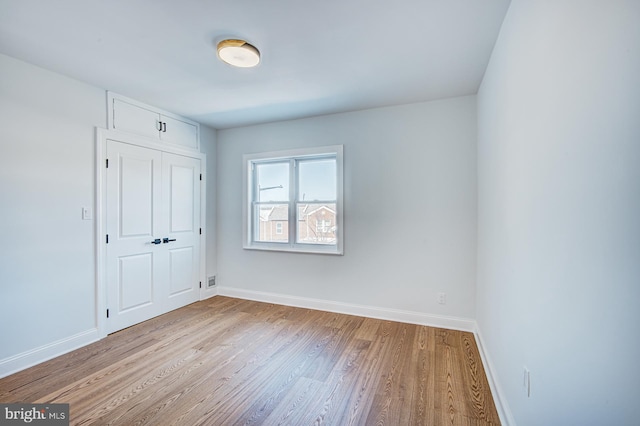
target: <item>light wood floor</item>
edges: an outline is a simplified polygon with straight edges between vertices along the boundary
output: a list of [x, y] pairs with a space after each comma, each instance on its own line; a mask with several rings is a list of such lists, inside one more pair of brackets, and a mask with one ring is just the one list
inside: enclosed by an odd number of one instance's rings
[[122, 425], [400, 425], [467, 425], [500, 424], [473, 335], [468, 333], [216, 296], [208, 300], [196, 303], [111, 335], [101, 341], [0, 380], [0, 402], [70, 403], [71, 424]]

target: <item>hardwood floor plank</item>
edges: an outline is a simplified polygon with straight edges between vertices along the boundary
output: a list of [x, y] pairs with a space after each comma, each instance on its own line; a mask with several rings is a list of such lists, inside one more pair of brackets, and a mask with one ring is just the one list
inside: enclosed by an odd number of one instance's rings
[[466, 410], [471, 414], [466, 414], [473, 419], [486, 422], [486, 424], [499, 424], [499, 419], [493, 414], [497, 412], [492, 398], [487, 398], [491, 393], [486, 380], [486, 377], [474, 336], [470, 333], [464, 333], [460, 335], [462, 352], [465, 357], [463, 364], [466, 368], [463, 369], [464, 377], [463, 379], [467, 393], [465, 400], [468, 405]]
[[440, 414], [436, 418], [436, 423], [449, 425], [462, 424], [463, 419], [459, 413], [462, 408], [459, 400], [464, 396], [459, 388], [457, 375], [455, 370], [458, 366], [459, 361], [457, 355], [458, 348], [454, 339], [448, 330], [439, 329], [436, 333], [436, 351], [437, 355], [436, 362], [436, 392], [435, 411]]
[[354, 392], [361, 378], [361, 367], [365, 364], [368, 351], [371, 346], [371, 342], [366, 340], [353, 340], [345, 348], [331, 373], [324, 382], [327, 386], [324, 400], [321, 401], [323, 405], [318, 405], [314, 421], [319, 423], [334, 424], [352, 424], [362, 418], [361, 397], [358, 393]]
[[363, 339], [371, 341], [375, 339], [378, 335], [380, 326], [382, 322], [381, 320], [370, 318], [364, 318], [354, 337], [354, 338], [359, 339]]
[[435, 393], [431, 391], [435, 386], [435, 329], [428, 327], [419, 327], [416, 333], [411, 362], [410, 367], [412, 370], [411, 377], [413, 377], [412, 384], [412, 398], [410, 404], [411, 413], [410, 415], [409, 424], [416, 425], [433, 425], [435, 422], [434, 414], [435, 402]]
[[371, 417], [367, 420], [368, 424], [385, 425], [408, 424], [405, 415], [409, 412], [403, 407], [406, 396], [405, 383], [409, 382], [406, 372], [407, 367], [406, 362], [411, 359], [409, 349], [412, 345], [416, 326], [408, 324], [396, 323], [390, 323], [390, 328], [386, 336], [388, 339], [387, 352], [383, 359], [380, 371], [382, 382], [378, 387], [378, 391], [375, 396], [372, 413], [376, 415]]
[[469, 333], [217, 296], [185, 307], [113, 334], [98, 342], [0, 380], [0, 402], [70, 402], [71, 425], [309, 425], [316, 424], [339, 425], [495, 425], [499, 421], [473, 335]]
[[344, 351], [347, 346], [353, 339], [355, 332], [362, 323], [363, 318], [359, 317], [345, 316], [344, 321], [340, 324], [330, 323], [329, 327], [332, 327], [331, 341], [329, 340], [323, 350], [313, 361], [305, 373], [305, 377], [325, 381], [337, 363], [341, 360], [340, 356]]
[[301, 377], [294, 385], [291, 390], [275, 409], [264, 420], [264, 425], [309, 425], [314, 424], [319, 412], [320, 397], [325, 395], [329, 392], [326, 384], [317, 380]]

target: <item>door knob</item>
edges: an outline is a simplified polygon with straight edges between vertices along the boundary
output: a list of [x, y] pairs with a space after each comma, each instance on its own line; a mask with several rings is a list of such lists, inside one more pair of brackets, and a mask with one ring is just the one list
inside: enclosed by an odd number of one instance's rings
[[177, 240], [175, 239], [163, 238], [163, 243], [167, 243], [172, 242]]
[[156, 239], [150, 242], [152, 244], [161, 244], [162, 241], [160, 239]]

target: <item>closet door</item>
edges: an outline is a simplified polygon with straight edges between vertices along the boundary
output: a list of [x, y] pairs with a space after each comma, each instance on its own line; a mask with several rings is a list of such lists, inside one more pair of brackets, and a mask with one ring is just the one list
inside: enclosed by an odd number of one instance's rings
[[201, 198], [200, 179], [200, 160], [175, 154], [163, 153], [162, 172], [163, 176], [162, 187], [162, 193], [165, 222], [167, 227], [164, 234], [163, 246], [167, 248], [168, 280], [168, 296], [166, 302], [166, 312], [199, 300], [200, 228], [200, 202]]
[[130, 103], [119, 99], [113, 99], [113, 114], [112, 125], [114, 129], [157, 139], [160, 137], [160, 114], [156, 112]]
[[162, 193], [161, 179], [162, 167], [162, 153], [158, 151], [109, 140], [107, 144], [108, 166], [106, 176], [107, 189], [106, 196], [106, 223], [107, 227], [106, 262], [105, 268], [107, 287], [108, 313], [107, 328], [109, 333], [113, 332], [156, 316], [163, 312], [164, 296], [166, 292], [166, 278], [163, 245], [161, 241], [164, 224], [161, 201]]
[[107, 140], [107, 159], [105, 208], [107, 235], [105, 272], [106, 276], [108, 317], [107, 322], [107, 332], [111, 333], [196, 301], [199, 297], [200, 245], [200, 160], [111, 140]]
[[162, 130], [160, 133], [160, 137], [163, 141], [193, 150], [198, 150], [199, 148], [198, 127], [192, 123], [167, 116], [161, 114]]

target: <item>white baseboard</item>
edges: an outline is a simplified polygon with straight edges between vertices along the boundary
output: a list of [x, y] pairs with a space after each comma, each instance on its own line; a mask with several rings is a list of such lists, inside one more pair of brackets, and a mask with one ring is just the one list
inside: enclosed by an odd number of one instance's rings
[[220, 286], [218, 290], [218, 295], [226, 296], [277, 304], [325, 311], [373, 318], [449, 329], [472, 332], [476, 331], [476, 323], [473, 319], [435, 315], [409, 311], [353, 304], [317, 299], [271, 293]]
[[2, 378], [69, 352], [92, 343], [99, 340], [100, 336], [97, 328], [94, 328], [31, 350], [0, 360], [0, 378]]
[[502, 425], [507, 426], [515, 426], [516, 424], [498, 380], [492, 363], [483, 340], [482, 335], [479, 328], [476, 323], [476, 328], [474, 332], [478, 348], [493, 397], [500, 420]]
[[200, 294], [200, 301], [205, 300], [212, 297], [218, 295], [217, 286], [214, 287], [201, 289]]

